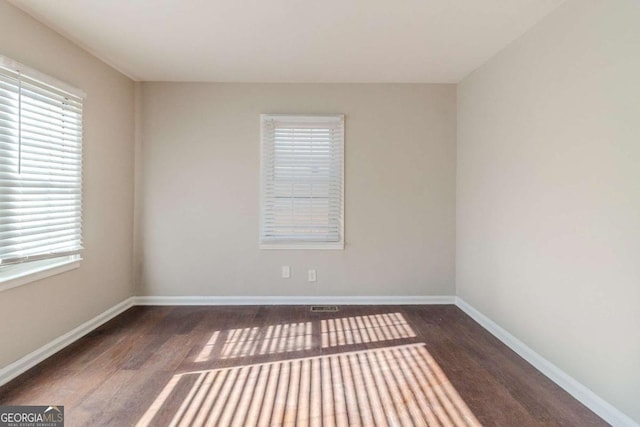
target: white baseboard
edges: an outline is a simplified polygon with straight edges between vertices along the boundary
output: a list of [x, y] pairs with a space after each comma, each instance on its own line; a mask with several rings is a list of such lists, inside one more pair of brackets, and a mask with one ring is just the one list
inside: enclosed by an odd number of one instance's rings
[[324, 304], [360, 305], [418, 305], [455, 304], [455, 296], [140, 296], [134, 298], [134, 305], [301, 305]]
[[0, 370], [0, 385], [4, 385], [26, 371], [74, 342], [80, 338], [123, 312], [134, 305], [133, 298], [128, 298], [97, 316], [84, 323], [67, 333], [57, 338], [45, 345], [5, 367]]
[[529, 347], [489, 318], [460, 298], [456, 297], [456, 305], [484, 328], [550, 379], [599, 416], [614, 427], [640, 427], [635, 421], [601, 398], [592, 391]]

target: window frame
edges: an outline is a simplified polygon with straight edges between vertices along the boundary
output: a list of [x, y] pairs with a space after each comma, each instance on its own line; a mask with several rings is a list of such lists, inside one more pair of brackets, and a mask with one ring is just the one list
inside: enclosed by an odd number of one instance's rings
[[[75, 254], [62, 254], [56, 257], [30, 260], [17, 263], [0, 266], [0, 292], [78, 268], [82, 259], [82, 252]], [[80, 99], [84, 102], [87, 96], [85, 92], [57, 79], [4, 56], [0, 54], [0, 66], [11, 71], [16, 72], [30, 79], [51, 87], [56, 91], [63, 92]], [[82, 180], [84, 157], [81, 153], [80, 158], [80, 203], [82, 206], [83, 192]], [[80, 147], [84, 144], [82, 130], [80, 136], [81, 140]], [[84, 111], [82, 111], [80, 118], [81, 124], [84, 120]]]
[[[260, 114], [260, 160], [259, 193], [260, 220], [258, 237], [259, 249], [264, 250], [344, 250], [345, 246], [345, 135], [345, 114]], [[340, 174], [341, 174], [340, 191], [339, 229], [339, 241], [334, 242], [326, 241], [299, 241], [263, 242], [265, 198], [265, 189], [266, 183], [264, 182], [265, 170], [265, 122], [270, 119], [290, 119], [298, 121], [311, 120], [336, 120], [340, 121], [342, 129], [342, 134]]]

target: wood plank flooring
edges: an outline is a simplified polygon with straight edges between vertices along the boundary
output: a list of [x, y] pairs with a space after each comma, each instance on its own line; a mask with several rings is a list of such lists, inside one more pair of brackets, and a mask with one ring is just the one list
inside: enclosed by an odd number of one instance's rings
[[304, 306], [229, 306], [221, 307], [134, 307], [1, 388], [0, 405], [20, 404], [65, 405], [66, 426], [262, 425], [303, 426], [421, 426], [597, 426], [608, 425], [527, 363], [454, 306], [342, 306], [337, 313], [312, 313]]

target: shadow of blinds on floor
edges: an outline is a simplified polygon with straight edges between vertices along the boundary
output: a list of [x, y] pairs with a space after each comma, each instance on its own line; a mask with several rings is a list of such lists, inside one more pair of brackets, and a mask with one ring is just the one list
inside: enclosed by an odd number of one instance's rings
[[[136, 426], [155, 425], [154, 421], [170, 398], [182, 402], [174, 414], [163, 414], [175, 426], [242, 426], [246, 425], [265, 426], [281, 425], [310, 426], [439, 426], [481, 426], [478, 421], [458, 394], [427, 350], [424, 344], [407, 345], [227, 368], [184, 373], [173, 377], [140, 420]], [[188, 377], [193, 385], [181, 396], [172, 396], [180, 388], [179, 383]]]

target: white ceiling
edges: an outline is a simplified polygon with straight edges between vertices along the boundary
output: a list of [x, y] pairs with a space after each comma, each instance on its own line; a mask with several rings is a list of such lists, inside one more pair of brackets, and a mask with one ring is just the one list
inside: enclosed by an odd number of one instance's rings
[[561, 4], [562, 0], [179, 0], [10, 0], [13, 4], [136, 80], [155, 81], [294, 82], [415, 82], [454, 83], [459, 81]]

